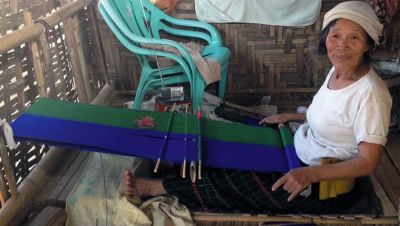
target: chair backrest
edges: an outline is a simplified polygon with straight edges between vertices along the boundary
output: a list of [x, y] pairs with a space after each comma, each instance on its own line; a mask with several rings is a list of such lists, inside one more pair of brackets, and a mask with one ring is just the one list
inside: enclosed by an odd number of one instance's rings
[[[120, 15], [119, 11], [114, 4], [112, 0], [103, 0], [99, 2], [98, 7], [99, 11], [107, 24], [111, 30], [121, 43], [123, 45], [131, 51], [135, 53], [141, 52], [139, 42], [134, 40], [140, 40], [139, 36], [137, 37], [130, 27], [128, 23], [127, 24]], [[147, 60], [140, 54], [136, 54], [141, 64], [145, 63]]]
[[159, 30], [166, 26], [164, 25], [163, 18], [169, 17], [169, 16], [153, 4], [146, 0], [112, 0], [112, 1], [118, 9], [121, 15], [127, 24], [129, 24], [130, 29], [138, 35], [149, 38], [154, 38], [159, 39], [160, 37]]
[[177, 55], [146, 47], [143, 47], [142, 44], [146, 44], [148, 46], [154, 44], [155, 40], [149, 35], [148, 31], [143, 22], [141, 26], [139, 26], [131, 9], [133, 8], [132, 2], [138, 2], [140, 1], [120, 0], [101, 0], [98, 7], [101, 14], [112, 31], [123, 45], [137, 56], [142, 66], [151, 67], [149, 62], [152, 60], [148, 59], [155, 55], [162, 56], [166, 56], [170, 58], [175, 58], [178, 62], [181, 59], [177, 59]]
[[[147, 16], [144, 9], [142, 11], [139, 16], [136, 9], [135, 11], [136, 4], [140, 1], [119, 0], [115, 1], [114, 0], [110, 0], [106, 2], [108, 2], [114, 6], [112, 7], [115, 7], [119, 13], [121, 18], [128, 26], [131, 31], [137, 35], [143, 37], [153, 37], [151, 36], [150, 35], [149, 28], [144, 19], [140, 19], [143, 18], [147, 17]], [[140, 7], [139, 5], [140, 9], [142, 9], [141, 5]]]

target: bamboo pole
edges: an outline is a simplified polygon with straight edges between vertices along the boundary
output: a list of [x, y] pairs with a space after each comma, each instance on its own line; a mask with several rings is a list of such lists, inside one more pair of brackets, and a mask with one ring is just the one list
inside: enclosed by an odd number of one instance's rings
[[319, 88], [313, 87], [307, 88], [286, 87], [283, 87], [281, 88], [272, 88], [268, 89], [262, 88], [246, 89], [240, 90], [233, 90], [229, 92], [232, 94], [248, 94], [275, 93], [315, 93], [317, 92]]
[[[30, 42], [32, 57], [33, 64], [35, 72], [35, 76], [40, 97], [46, 97], [47, 93], [45, 83], [44, 69], [43, 68], [41, 58], [41, 54], [39, 46], [38, 41], [34, 40], [31, 40]], [[24, 18], [25, 25], [28, 26], [33, 24], [32, 19], [32, 15], [30, 11], [24, 10], [23, 14]]]
[[79, 32], [80, 28], [77, 16], [69, 17], [65, 22], [65, 35], [67, 43], [70, 49], [70, 54], [72, 69], [72, 73], [74, 78], [78, 93], [78, 97], [80, 102], [89, 102], [90, 96], [90, 85], [88, 84], [89, 80], [87, 70], [86, 60], [84, 54], [82, 50], [81, 38]]
[[55, 75], [53, 69], [51, 61], [50, 52], [50, 48], [45, 35], [43, 34], [42, 33], [39, 37], [39, 41], [38, 42], [41, 50], [42, 50], [45, 67], [48, 76], [51, 80], [50, 81], [50, 97], [55, 98], [57, 97], [57, 92], [54, 79], [55, 79]]
[[198, 223], [209, 222], [207, 223], [216, 222], [224, 223], [237, 222], [257, 222], [261, 223], [270, 222], [288, 222], [308, 224], [316, 224], [318, 225], [323, 224], [348, 225], [352, 225], [377, 224], [381, 225], [385, 224], [390, 225], [397, 225], [399, 222], [395, 216], [391, 217], [377, 217], [373, 218], [369, 217], [365, 218], [359, 215], [352, 215], [352, 218], [346, 218], [339, 215], [334, 215], [327, 217], [316, 215], [303, 215], [299, 214], [297, 215], [293, 214], [287, 215], [266, 215], [258, 214], [260, 215], [240, 214], [224, 214], [202, 213], [196, 212], [191, 214], [194, 221]]
[[[60, 164], [61, 164], [68, 151], [64, 149], [55, 147], [51, 147], [47, 153], [39, 163], [21, 183], [18, 188], [19, 192], [19, 196], [10, 198], [0, 210], [0, 226], [12, 226], [21, 225], [33, 208], [33, 199], [45, 184], [47, 180], [51, 175], [51, 172]], [[113, 95], [114, 89], [113, 85], [106, 84], [91, 103], [97, 105], [101, 105], [108, 104]]]
[[[38, 38], [45, 30], [45, 26], [39, 23], [35, 23], [37, 24], [30, 25], [22, 28], [18, 30], [4, 36], [0, 38], [0, 54], [1, 54], [31, 40]], [[49, 26], [53, 26], [59, 23], [74, 14], [93, 1], [94, 0], [79, 0], [69, 3], [62, 7], [58, 10], [50, 15], [44, 18], [44, 22], [45, 20]]]
[[7, 150], [5, 141], [3, 135], [0, 135], [0, 156], [5, 172], [6, 177], [8, 182], [8, 186], [11, 194], [11, 197], [18, 197], [19, 194], [18, 193], [15, 176], [14, 169], [9, 159], [9, 157], [7, 153]]
[[16, 13], [18, 10], [18, 4], [17, 0], [9, 0], [10, 9], [11, 13]]
[[0, 207], [4, 205], [6, 201], [9, 197], [9, 195], [5, 180], [3, 174], [0, 174]]
[[102, 48], [101, 41], [101, 36], [99, 30], [99, 26], [96, 17], [96, 12], [95, 14], [96, 9], [94, 9], [94, 4], [88, 5], [88, 9], [90, 26], [92, 30], [92, 36], [91, 36], [94, 48], [93, 50], [94, 54], [93, 65], [92, 64], [94, 74], [99, 76], [99, 74], [103, 77], [103, 81], [107, 81], [108, 77], [107, 75], [107, 71], [105, 62], [105, 58], [104, 49]]
[[[18, 90], [18, 108], [20, 111], [24, 111], [25, 110], [25, 106], [26, 100], [24, 88], [22, 88]], [[15, 65], [15, 68], [14, 73], [17, 81], [22, 81], [23, 79], [22, 75], [23, 73], [21, 63], [20, 61], [17, 61]], [[21, 57], [21, 54], [17, 54], [20, 59], [24, 57]], [[18, 51], [18, 53], [22, 52], [20, 51]]]
[[[25, 94], [24, 89], [20, 89], [18, 92], [18, 109], [22, 111], [24, 110], [25, 96]], [[22, 76], [22, 70], [21, 61], [16, 61], [15, 64], [14, 74], [15, 74], [17, 81], [21, 81], [23, 79]], [[10, 0], [10, 5], [11, 13], [14, 14], [18, 12], [18, 4], [17, 0]], [[15, 52], [17, 58], [18, 56], [21, 60], [20, 55], [20, 51]]]

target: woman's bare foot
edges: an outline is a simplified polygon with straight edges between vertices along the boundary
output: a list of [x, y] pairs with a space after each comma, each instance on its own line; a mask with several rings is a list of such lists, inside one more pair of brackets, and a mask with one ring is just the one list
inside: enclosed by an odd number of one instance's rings
[[129, 170], [124, 170], [123, 174], [124, 184], [124, 194], [128, 197], [138, 196], [139, 197], [147, 197], [151, 196], [151, 197], [160, 195], [167, 194], [162, 184], [162, 179], [153, 179], [134, 176]]

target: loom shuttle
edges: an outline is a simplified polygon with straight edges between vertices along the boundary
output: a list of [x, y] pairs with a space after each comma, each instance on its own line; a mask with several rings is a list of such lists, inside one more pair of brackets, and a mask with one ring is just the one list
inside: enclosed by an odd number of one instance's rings
[[190, 176], [192, 183], [195, 183], [196, 181], [196, 165], [195, 161], [191, 161], [190, 168]]
[[185, 129], [184, 148], [184, 158], [183, 162], [181, 166], [181, 176], [182, 178], [186, 178], [186, 164], [187, 146], [187, 123], [188, 117], [187, 119], [188, 111], [188, 105], [186, 105], [185, 110], [185, 125], [184, 129]]
[[164, 139], [159, 153], [159, 157], [158, 158], [155, 166], [153, 172], [156, 173], [157, 173], [161, 160], [161, 158], [165, 149], [168, 138], [170, 127], [171, 129], [172, 120], [174, 115], [174, 111], [176, 106], [176, 103], [174, 103], [171, 110], [168, 120], [167, 124], [166, 133], [164, 136]]
[[202, 171], [201, 173], [202, 167], [202, 142], [201, 137], [202, 139], [201, 130], [201, 116], [202, 118], [201, 112], [201, 108], [199, 105], [197, 113], [197, 123], [198, 135], [197, 133], [198, 138], [197, 142], [198, 156], [198, 179], [201, 179], [202, 177]]

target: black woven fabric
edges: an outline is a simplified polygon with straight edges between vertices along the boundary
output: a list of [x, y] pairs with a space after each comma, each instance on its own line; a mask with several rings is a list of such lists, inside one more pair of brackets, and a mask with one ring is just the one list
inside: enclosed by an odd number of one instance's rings
[[[318, 198], [318, 185], [313, 185], [312, 194], [308, 197], [299, 196], [290, 202], [287, 201], [289, 194], [281, 188], [274, 192], [271, 191], [272, 184], [282, 175], [278, 173], [271, 173], [267, 174], [242, 171], [209, 168], [204, 170], [202, 179], [192, 183], [189, 178], [184, 179], [178, 176], [177, 170], [165, 175], [163, 184], [168, 193], [179, 198], [181, 202], [187, 205], [189, 209], [196, 211], [214, 212], [245, 213], [293, 213], [316, 214], [328, 214], [349, 213], [349, 206], [352, 213], [358, 213], [379, 214], [379, 210], [373, 210], [368, 206], [372, 203], [359, 195], [356, 189], [348, 193], [329, 200], [320, 201]], [[363, 187], [364, 191], [371, 189]], [[357, 202], [362, 204], [359, 208]]]

